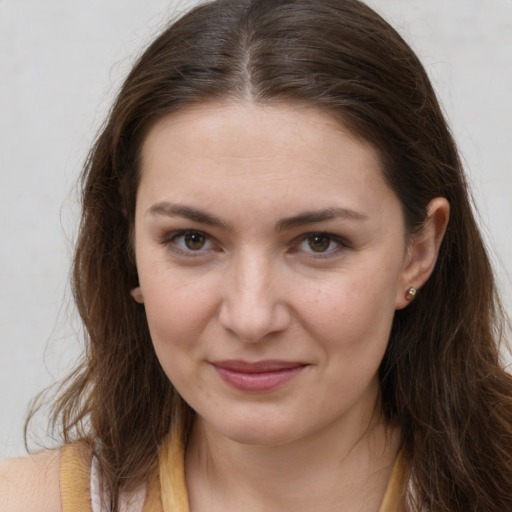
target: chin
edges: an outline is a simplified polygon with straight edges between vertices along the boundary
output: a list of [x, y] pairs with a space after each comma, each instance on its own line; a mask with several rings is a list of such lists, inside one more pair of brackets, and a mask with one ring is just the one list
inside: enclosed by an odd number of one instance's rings
[[259, 446], [280, 446], [288, 444], [297, 439], [290, 435], [289, 431], [284, 432], [278, 431], [272, 431], [264, 429], [254, 429], [250, 431], [242, 431], [228, 432], [222, 435], [224, 435], [232, 441], [241, 444]]
[[260, 417], [261, 418], [246, 418], [241, 421], [234, 421], [218, 423], [214, 422], [209, 422], [203, 418], [202, 423], [205, 430], [214, 430], [223, 437], [239, 444], [261, 446], [280, 446], [288, 444], [300, 438], [301, 434], [295, 431], [292, 425], [276, 423]]

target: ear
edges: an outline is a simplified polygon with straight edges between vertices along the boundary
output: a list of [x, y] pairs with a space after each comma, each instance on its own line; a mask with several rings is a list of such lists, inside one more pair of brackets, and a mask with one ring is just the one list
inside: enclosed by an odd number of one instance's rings
[[441, 197], [437, 197], [430, 202], [427, 208], [427, 217], [421, 232], [414, 237], [411, 241], [408, 250], [404, 269], [401, 274], [396, 300], [396, 309], [401, 309], [405, 308], [411, 299], [406, 296], [408, 290], [412, 287], [419, 289], [429, 278], [435, 266], [439, 251], [440, 246], [445, 233], [449, 218], [450, 210], [450, 205], [446, 198]]
[[144, 303], [144, 299], [140, 286], [139, 287], [133, 288], [130, 293], [133, 299], [140, 304], [142, 304]]

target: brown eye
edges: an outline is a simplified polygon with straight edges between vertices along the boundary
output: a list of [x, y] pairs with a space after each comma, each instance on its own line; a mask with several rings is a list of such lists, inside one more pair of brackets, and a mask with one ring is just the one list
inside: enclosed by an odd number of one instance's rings
[[308, 236], [307, 240], [308, 244], [312, 251], [317, 252], [324, 252], [330, 248], [332, 241], [328, 236], [323, 235], [319, 234]]
[[184, 235], [184, 244], [189, 250], [196, 251], [201, 249], [205, 246], [206, 242], [206, 237], [202, 233], [196, 232], [191, 232]]
[[208, 234], [201, 231], [191, 230], [182, 230], [177, 232], [173, 233], [167, 238], [162, 240], [162, 245], [175, 253], [181, 256], [195, 257], [205, 255], [215, 250], [216, 247], [211, 238]]

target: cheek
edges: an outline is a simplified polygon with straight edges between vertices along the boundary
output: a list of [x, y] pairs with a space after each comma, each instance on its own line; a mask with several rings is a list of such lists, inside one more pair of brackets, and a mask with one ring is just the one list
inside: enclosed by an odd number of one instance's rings
[[198, 393], [203, 399], [213, 403], [217, 401], [202, 373], [198, 371], [198, 362], [202, 361], [208, 352], [208, 344], [204, 341], [213, 338], [205, 336], [205, 331], [210, 333], [209, 327], [216, 310], [216, 304], [212, 293], [215, 289], [208, 278], [192, 279], [180, 272], [174, 273], [168, 271], [159, 278], [156, 272], [149, 274], [146, 280], [141, 279], [144, 295], [144, 302], [149, 329], [155, 353], [165, 374], [184, 399], [195, 408]]
[[302, 320], [314, 338], [322, 342], [326, 351], [336, 350], [344, 357], [360, 361], [365, 359], [361, 354], [374, 352], [382, 354], [387, 344], [395, 310], [395, 289], [393, 280], [377, 280], [369, 273], [357, 276], [343, 276], [343, 279], [332, 279], [330, 283], [307, 291], [302, 296], [302, 301], [299, 307], [302, 311]]
[[180, 383], [192, 369], [192, 364], [201, 348], [198, 342], [203, 328], [202, 323], [201, 310], [203, 306], [193, 291], [190, 287], [179, 287], [174, 283], [168, 287], [158, 283], [148, 283], [145, 289], [145, 308], [148, 325], [154, 349], [161, 366], [169, 379], [178, 389]]
[[198, 335], [202, 330], [207, 317], [207, 312], [211, 310], [212, 306], [205, 291], [205, 286], [199, 287], [191, 284], [181, 285], [175, 281], [160, 282], [148, 282], [143, 289], [146, 314], [152, 338], [155, 343], [169, 343], [178, 344], [185, 341], [190, 342], [194, 335]]
[[180, 371], [179, 365], [185, 367], [192, 360], [200, 357], [205, 348], [202, 344], [205, 332], [215, 316], [218, 306], [216, 292], [218, 285], [214, 273], [204, 273], [200, 275], [184, 268], [178, 269], [170, 267], [167, 262], [156, 262], [149, 259], [145, 261], [141, 258], [139, 264], [139, 276], [149, 330], [157, 356], [166, 373]]

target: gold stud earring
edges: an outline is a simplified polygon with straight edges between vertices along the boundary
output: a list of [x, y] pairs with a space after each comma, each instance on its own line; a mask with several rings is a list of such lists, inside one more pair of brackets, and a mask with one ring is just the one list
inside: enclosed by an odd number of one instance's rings
[[406, 300], [411, 301], [414, 299], [417, 292], [416, 288], [412, 287], [410, 287], [407, 291], [405, 295]]

